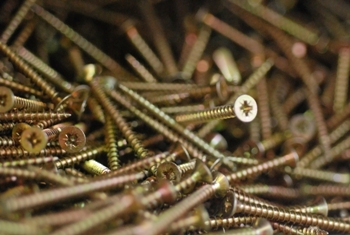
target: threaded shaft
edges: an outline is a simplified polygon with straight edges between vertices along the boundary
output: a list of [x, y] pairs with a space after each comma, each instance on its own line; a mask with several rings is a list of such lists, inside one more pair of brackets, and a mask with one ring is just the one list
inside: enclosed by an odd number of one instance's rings
[[192, 113], [180, 114], [175, 116], [175, 120], [178, 122], [204, 122], [218, 119], [222, 120], [223, 119], [233, 118], [235, 117], [234, 106], [232, 105], [224, 105], [226, 106], [221, 106], [206, 110], [194, 112]]
[[336, 78], [335, 87], [333, 108], [335, 112], [339, 112], [342, 111], [346, 103], [347, 99], [348, 83], [348, 79], [350, 63], [350, 50], [347, 46], [346, 48], [341, 48], [338, 55], [338, 64]]
[[106, 118], [106, 122], [105, 126], [106, 146], [108, 150], [107, 155], [107, 159], [109, 168], [113, 171], [118, 169], [119, 167], [120, 169], [120, 164], [116, 139], [116, 128], [109, 114]]

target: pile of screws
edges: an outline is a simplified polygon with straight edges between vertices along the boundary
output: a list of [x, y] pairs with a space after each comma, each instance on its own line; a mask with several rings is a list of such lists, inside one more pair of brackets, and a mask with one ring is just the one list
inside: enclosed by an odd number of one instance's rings
[[314, 235], [350, 233], [350, 175], [349, 170], [350, 136], [349, 70], [350, 66], [349, 19], [350, 4], [343, 0], [324, 1], [320, 0], [224, 0], [220, 1], [152, 0], [127, 1], [123, 0], [41, 0], [6, 0], [0, 2], [0, 176], [0, 234], [23, 235], [133, 234], [138, 235], [177, 234], [229, 234], [260, 235], [279, 234]]

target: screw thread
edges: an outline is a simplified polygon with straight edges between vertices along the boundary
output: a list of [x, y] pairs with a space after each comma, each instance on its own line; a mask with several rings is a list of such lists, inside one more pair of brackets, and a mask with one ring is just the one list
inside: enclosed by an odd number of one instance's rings
[[162, 74], [164, 70], [164, 67], [162, 63], [155, 53], [152, 50], [141, 36], [137, 30], [136, 27], [132, 26], [126, 32], [127, 37], [134, 46], [138, 51], [145, 59], [152, 68], [157, 74]]
[[51, 98], [54, 103], [59, 103], [60, 99], [57, 93], [53, 87], [52, 87], [41, 77], [29, 66], [19, 57], [14, 53], [11, 49], [1, 42], [0, 43], [0, 49], [5, 56], [7, 56], [12, 63], [27, 76], [46, 94]]
[[18, 83], [1, 78], [0, 79], [0, 85], [3, 85], [10, 88], [10, 89], [19, 91], [25, 93], [31, 94], [36, 96], [41, 97], [43, 96], [42, 92], [41, 92], [37, 90], [23, 85]]
[[64, 158], [61, 158], [56, 161], [55, 160], [55, 165], [58, 169], [62, 169], [84, 161], [92, 159], [98, 156], [105, 151], [105, 146], [103, 145], [101, 145], [85, 151], [83, 151], [83, 152], [71, 155]]
[[107, 159], [109, 168], [113, 171], [118, 169], [119, 167], [120, 169], [120, 162], [119, 157], [117, 144], [116, 137], [116, 127], [113, 122], [110, 116], [107, 116], [106, 119], [105, 130], [106, 146], [108, 150], [107, 153]]
[[350, 189], [348, 186], [344, 185], [334, 185], [322, 184], [324, 185], [315, 186], [305, 185], [301, 187], [301, 190], [300, 190], [303, 195], [315, 195], [313, 196], [321, 195], [326, 196], [324, 197], [331, 196], [342, 196], [346, 197], [350, 196]]
[[38, 5], [34, 4], [32, 8], [35, 14], [36, 14], [49, 24], [68, 38], [93, 58], [97, 60], [101, 64], [115, 74], [121, 77], [129, 78], [132, 76], [128, 72], [123, 69], [119, 64], [110, 57], [103, 52], [76, 32], [71, 28], [65, 24], [56, 17]]
[[148, 151], [143, 147], [141, 143], [131, 129], [128, 124], [109, 100], [99, 85], [97, 80], [95, 80], [91, 82], [91, 87], [92, 91], [96, 96], [96, 97], [101, 103], [101, 104], [108, 113], [112, 118], [114, 122], [126, 139], [135, 152], [138, 157], [143, 158], [147, 157], [148, 155]]
[[224, 219], [220, 218], [216, 219], [212, 219], [209, 221], [204, 222], [211, 227], [212, 230], [217, 230], [220, 228], [228, 229], [234, 227], [240, 227], [242, 223], [243, 224], [253, 224], [256, 220], [258, 218], [254, 217], [234, 217], [232, 218], [228, 218]]
[[338, 59], [338, 65], [337, 69], [335, 85], [334, 98], [333, 108], [335, 112], [341, 112], [344, 107], [346, 103], [348, 86], [349, 85], [348, 80], [350, 61], [350, 50], [347, 46], [346, 48], [342, 48], [339, 50]]
[[[144, 178], [144, 173], [138, 173], [137, 174], [118, 176], [118, 177], [103, 179], [77, 185], [43, 191], [39, 193], [27, 195], [8, 200], [2, 206], [1, 211], [6, 212], [17, 211], [35, 207], [42, 206], [53, 203], [82, 196], [94, 192], [102, 190], [106, 190], [122, 186], [133, 181], [138, 180]], [[34, 176], [31, 177], [35, 177], [34, 173], [30, 171], [24, 173], [29, 174]], [[9, 167], [9, 173], [15, 173], [11, 175], [16, 175], [16, 171], [11, 172]], [[3, 169], [0, 167], [0, 175]]]
[[0, 146], [14, 146], [15, 144], [15, 143], [12, 138], [11, 138], [4, 136], [5, 137], [0, 137]]
[[[11, 146], [6, 148], [0, 149], [0, 156], [7, 158], [27, 158], [33, 156], [33, 153], [31, 153], [27, 151], [20, 148], [13, 146]], [[56, 147], [52, 147], [43, 149], [38, 153], [34, 155], [40, 157], [53, 155], [57, 156], [61, 156], [67, 153], [58, 146]]]
[[198, 62], [202, 56], [208, 42], [211, 34], [211, 30], [208, 26], [204, 25], [203, 24], [199, 31], [198, 36], [188, 55], [188, 56], [182, 69], [182, 75], [183, 75], [185, 79], [189, 80], [192, 76]]
[[283, 234], [292, 235], [326, 235], [329, 233], [325, 231], [313, 226], [307, 228], [293, 227], [288, 226], [277, 223], [273, 222], [275, 223], [272, 223], [273, 228], [281, 232], [283, 232]]
[[122, 81], [119, 83], [133, 90], [152, 91], [190, 91], [191, 89], [198, 88], [198, 85], [191, 84], [171, 83], [157, 83], [151, 84], [153, 83], [137, 82]]
[[10, 23], [7, 26], [4, 32], [2, 33], [1, 38], [1, 43], [2, 43], [6, 44], [9, 39], [27, 14], [31, 7], [36, 1], [37, 0], [27, 0], [23, 2], [23, 3], [12, 19]]
[[58, 119], [62, 120], [63, 119], [71, 116], [71, 114], [67, 113], [61, 113], [43, 112], [9, 112], [5, 113], [0, 113], [0, 120], [3, 121], [23, 122], [24, 120], [25, 122], [32, 121], [36, 121], [52, 119]]
[[16, 124], [17, 123], [0, 123], [0, 133], [10, 132], [12, 130]]
[[245, 192], [251, 194], [257, 195], [261, 194], [265, 194], [282, 198], [288, 198], [295, 199], [299, 197], [300, 193], [299, 189], [284, 187], [278, 186], [274, 186], [259, 184], [255, 185], [243, 185], [239, 187]]
[[19, 47], [21, 48], [16, 49], [17, 54], [25, 61], [39, 71], [52, 83], [64, 91], [68, 93], [69, 93], [73, 92], [74, 88], [74, 86], [63, 78], [60, 74], [51, 67], [49, 66], [43, 61], [24, 47]]
[[226, 106], [221, 106], [206, 110], [194, 112], [192, 113], [180, 114], [175, 116], [175, 120], [178, 122], [202, 122], [209, 121], [217, 119], [224, 119], [233, 118], [235, 117], [234, 106], [232, 105], [224, 105]]
[[38, 227], [39, 226], [34, 225], [21, 223], [17, 222], [13, 222], [2, 220], [0, 222], [0, 233], [5, 234], [36, 234], [40, 235], [41, 234], [45, 234], [48, 232], [47, 229]]
[[150, 83], [156, 83], [157, 81], [157, 80], [143, 64], [136, 59], [136, 58], [129, 54], [128, 53], [125, 57], [127, 61], [132, 67], [135, 71], [145, 82]]
[[195, 161], [191, 161], [193, 162], [184, 163], [180, 165], [179, 164], [179, 169], [180, 169], [182, 174], [187, 173], [185, 172], [192, 171], [194, 169], [196, 161], [195, 163]]
[[60, 128], [51, 128], [49, 129], [44, 129], [43, 131], [47, 136], [49, 140], [51, 140], [56, 139], [59, 134], [61, 133], [62, 129]]
[[249, 168], [238, 171], [227, 176], [228, 179], [230, 183], [232, 183], [236, 181], [247, 179], [248, 177], [252, 177], [257, 175], [263, 172], [265, 172], [271, 169], [273, 169], [283, 165], [295, 165], [298, 158], [298, 155], [294, 152], [292, 152], [282, 157], [267, 161], [258, 165], [250, 167]]
[[48, 163], [53, 162], [53, 158], [49, 156], [50, 157], [38, 157], [26, 159], [12, 160], [6, 161], [2, 161], [0, 164], [1, 167], [15, 167], [31, 165], [39, 165]]
[[87, 101], [87, 104], [89, 108], [90, 109], [92, 114], [96, 120], [100, 121], [101, 123], [105, 123], [105, 115], [103, 110], [101, 106], [94, 97], [89, 97]]
[[289, 211], [285, 209], [261, 204], [257, 205], [251, 204], [243, 204], [237, 200], [236, 208], [237, 208], [236, 212], [240, 212], [242, 213], [265, 218], [269, 220], [280, 222], [284, 222], [286, 221], [294, 223], [305, 226], [316, 226], [320, 228], [328, 231], [349, 232], [350, 230], [350, 224], [348, 224], [336, 219], [323, 217], [323, 216], [308, 214], [300, 213], [302, 212]]
[[101, 175], [106, 174], [112, 171], [109, 168], [98, 162], [93, 159], [89, 159], [91, 160], [84, 161], [84, 162], [80, 164], [83, 169], [89, 173], [95, 175]]

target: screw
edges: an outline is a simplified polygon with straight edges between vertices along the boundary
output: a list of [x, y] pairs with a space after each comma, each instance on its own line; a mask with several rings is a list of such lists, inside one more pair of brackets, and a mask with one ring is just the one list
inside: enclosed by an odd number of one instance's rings
[[53, 158], [49, 156], [50, 157], [39, 157], [23, 159], [16, 160], [2, 161], [0, 164], [1, 167], [15, 167], [31, 165], [44, 165], [53, 162]]
[[263, 172], [265, 172], [271, 169], [276, 168], [283, 165], [296, 166], [296, 162], [298, 161], [298, 156], [296, 152], [292, 151], [291, 153], [275, 159], [267, 161], [255, 166], [252, 166], [246, 169], [240, 170], [231, 174], [227, 176], [228, 181], [232, 184], [234, 182], [242, 180], [259, 174]]
[[[139, 180], [145, 177], [145, 173], [141, 172], [135, 174], [129, 175], [125, 175], [106, 179], [94, 180], [94, 181], [66, 187], [51, 189], [34, 194], [27, 195], [8, 200], [2, 205], [1, 212], [4, 213], [12, 212], [40, 206], [43, 206], [54, 203], [83, 196], [93, 192], [110, 189], [123, 186], [125, 184], [137, 180]], [[4, 174], [3, 171], [9, 175], [17, 175], [21, 178], [21, 175], [35, 177], [34, 172], [15, 169], [5, 168], [4, 169], [0, 168], [0, 174]]]
[[46, 108], [48, 107], [45, 103], [37, 101], [26, 99], [20, 97], [14, 96], [12, 90], [6, 87], [2, 86], [0, 86], [0, 112], [4, 113], [14, 108], [21, 109], [27, 109], [31, 111], [40, 111]]
[[170, 83], [154, 83], [136, 82], [122, 81], [119, 83], [131, 89], [137, 91], [162, 91], [166, 92], [173, 91], [179, 92], [184, 91], [184, 90], [189, 91], [195, 88], [200, 88], [200, 86], [193, 84]]
[[128, 39], [147, 62], [158, 75], [159, 75], [163, 74], [164, 68], [164, 66], [160, 60], [157, 56], [148, 45], [146, 42], [139, 33], [133, 21], [129, 19], [124, 22], [121, 26], [121, 28], [125, 33]]
[[338, 63], [336, 79], [335, 86], [334, 97], [334, 101], [333, 108], [335, 112], [341, 112], [345, 105], [347, 100], [348, 81], [347, 79], [349, 74], [350, 54], [350, 48], [346, 47], [347, 48], [342, 48], [339, 50], [338, 59]]
[[88, 97], [87, 103], [88, 107], [90, 110], [92, 114], [95, 119], [102, 123], [105, 123], [105, 115], [103, 110], [101, 106], [96, 99], [92, 97]]
[[140, 77], [146, 82], [149, 83], [157, 82], [157, 80], [136, 58], [129, 54], [128, 53], [125, 57], [127, 61], [132, 67], [139, 76]]
[[285, 209], [264, 205], [243, 204], [239, 200], [235, 199], [233, 203], [236, 205], [236, 213], [240, 212], [241, 213], [261, 217], [275, 221], [280, 222], [288, 221], [299, 225], [308, 226], [316, 226], [324, 230], [331, 231], [346, 232], [350, 231], [350, 225], [332, 218], [326, 218], [319, 215], [307, 214], [299, 212], [289, 211]]
[[25, 75], [29, 77], [43, 92], [43, 93], [48, 95], [52, 100], [56, 104], [60, 102], [61, 99], [56, 95], [58, 95], [54, 89], [40, 76], [19, 57], [8, 47], [4, 44], [0, 42], [0, 50], [4, 55], [8, 57], [11, 62]]
[[326, 181], [335, 183], [348, 184], [350, 183], [350, 174], [343, 173], [339, 173], [322, 170], [311, 169], [303, 168], [296, 168], [292, 171], [288, 170], [286, 170], [287, 173], [291, 173], [293, 175], [297, 177], [305, 177], [322, 181]]
[[225, 235], [223, 234], [232, 235], [272, 235], [274, 232], [272, 227], [268, 220], [261, 218], [257, 218], [253, 224], [253, 226], [252, 227], [242, 228], [237, 228], [233, 230], [229, 230], [224, 232], [210, 232], [207, 234], [212, 235]]
[[180, 182], [182, 176], [182, 172], [181, 171], [177, 165], [171, 162], [163, 162], [158, 166], [156, 174], [158, 179], [165, 179], [172, 182], [176, 183]]
[[219, 218], [208, 220], [205, 223], [210, 226], [210, 227], [212, 230], [216, 230], [220, 228], [228, 229], [234, 227], [240, 227], [241, 224], [253, 224], [256, 219], [258, 218], [254, 217], [244, 217], [236, 216], [232, 218], [223, 219], [225, 218]]
[[60, 145], [62, 149], [69, 153], [74, 153], [79, 151], [84, 147], [86, 143], [86, 139], [85, 134], [79, 127], [75, 126], [68, 126], [63, 128], [62, 129], [58, 136], [59, 145]]
[[120, 169], [120, 162], [118, 154], [118, 149], [116, 137], [116, 127], [113, 122], [112, 118], [111, 118], [108, 114], [106, 118], [105, 129], [105, 136], [106, 144], [108, 149], [107, 156], [108, 164], [109, 168], [113, 171], [118, 169], [119, 167]]
[[28, 39], [30, 37], [34, 30], [36, 25], [36, 20], [34, 19], [30, 19], [25, 25], [15, 40], [14, 40], [12, 48], [18, 48], [23, 46]]
[[[227, 100], [226, 104], [234, 103], [237, 98], [242, 94], [246, 93], [257, 84], [262, 77], [270, 70], [273, 65], [273, 61], [270, 59], [268, 59], [256, 70], [251, 74], [235, 93]], [[214, 120], [203, 126], [196, 134], [200, 137], [205, 137], [219, 122], [218, 120]]]
[[25, 93], [35, 95], [33, 96], [43, 97], [43, 93], [35, 89], [31, 88], [27, 86], [22, 85], [22, 84], [11, 81], [1, 78], [0, 79], [0, 85], [2, 85], [7, 87], [13, 90], [14, 90]]
[[154, 46], [155, 46], [165, 67], [168, 74], [172, 76], [173, 75], [177, 73], [178, 71], [173, 55], [172, 55], [170, 47], [162, 29], [160, 22], [157, 18], [156, 14], [152, 5], [147, 1], [142, 1], [140, 2], [139, 3], [139, 8], [141, 11], [143, 15], [148, 27], [150, 30], [153, 37]]
[[300, 197], [300, 194], [299, 189], [292, 188], [286, 187], [269, 185], [259, 184], [256, 184], [252, 185], [243, 185], [239, 187], [245, 192], [250, 194], [259, 195], [261, 194], [280, 198], [286, 198], [295, 199]]
[[51, 82], [60, 89], [66, 92], [70, 93], [72, 92], [74, 88], [72, 84], [67, 81], [56, 71], [39, 58], [23, 47], [19, 47], [21, 48], [15, 48], [16, 51], [19, 57], [20, 57], [25, 61], [36, 69]]
[[37, 235], [43, 234], [47, 234], [48, 231], [49, 233], [49, 229], [46, 227], [39, 227], [36, 225], [32, 225], [19, 222], [12, 222], [4, 220], [0, 220], [0, 224], [1, 228], [0, 229], [0, 233], [5, 234], [39, 234]]
[[106, 151], [106, 147], [103, 145], [98, 145], [94, 147], [92, 147], [82, 152], [74, 154], [72, 154], [66, 157], [62, 158], [59, 159], [55, 161], [55, 165], [57, 168], [58, 169], [63, 169], [67, 167], [72, 166], [77, 163], [98, 157], [100, 155]]
[[209, 40], [211, 33], [211, 29], [205, 25], [202, 25], [199, 30], [197, 38], [194, 44], [191, 48], [186, 60], [182, 68], [181, 75], [185, 80], [190, 80], [192, 76], [198, 62], [201, 58]]
[[196, 112], [183, 114], [179, 114], [174, 117], [177, 122], [198, 122], [209, 121], [217, 119], [224, 119], [236, 117], [240, 119], [243, 122], [250, 122], [256, 117], [257, 113], [257, 105], [255, 101], [251, 96], [247, 95], [242, 95], [238, 97], [233, 105], [226, 105], [217, 107], [210, 109], [205, 110]]
[[23, 3], [12, 19], [10, 23], [7, 26], [5, 30], [2, 34], [0, 38], [0, 41], [4, 44], [6, 44], [13, 33], [16, 29], [27, 14], [31, 7], [36, 1], [37, 0], [27, 0], [23, 2]]

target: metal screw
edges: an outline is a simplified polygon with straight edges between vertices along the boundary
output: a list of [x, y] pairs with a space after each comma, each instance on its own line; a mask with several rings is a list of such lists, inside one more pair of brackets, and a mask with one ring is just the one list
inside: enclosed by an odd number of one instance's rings
[[98, 162], [93, 159], [91, 159], [86, 161], [85, 161], [81, 164], [80, 164], [83, 169], [89, 173], [95, 175], [99, 175], [108, 174], [111, 170], [107, 167]]
[[228, 83], [231, 84], [236, 84], [236, 85], [240, 84], [241, 80], [241, 75], [236, 63], [232, 55], [231, 51], [226, 48], [222, 47], [216, 49], [213, 54], [213, 59]]
[[280, 208], [264, 205], [243, 204], [238, 200], [235, 199], [234, 203], [236, 206], [236, 213], [240, 212], [242, 213], [261, 217], [279, 222], [289, 221], [299, 225], [308, 226], [316, 226], [320, 228], [328, 231], [349, 232], [350, 230], [350, 225], [332, 218], [326, 218], [322, 216], [302, 213], [300, 212], [289, 211], [282, 208]]
[[139, 33], [133, 21], [129, 19], [129, 20], [125, 21], [121, 26], [121, 28], [125, 33], [128, 39], [147, 62], [158, 75], [159, 75], [163, 74], [164, 70], [164, 66], [157, 56], [148, 45], [146, 42]]
[[252, 166], [246, 169], [240, 170], [231, 174], [226, 176], [228, 180], [231, 184], [234, 182], [249, 178], [250, 177], [257, 175], [263, 172], [265, 172], [271, 169], [276, 168], [283, 165], [296, 166], [296, 162], [298, 161], [298, 156], [296, 152], [292, 152], [284, 156], [271, 160], [267, 161], [255, 166]]
[[157, 82], [157, 80], [136, 58], [129, 54], [128, 53], [125, 57], [127, 61], [132, 67], [139, 76], [140, 77], [146, 82], [149, 83]]
[[241, 121], [246, 122], [250, 122], [256, 117], [257, 113], [257, 105], [255, 101], [251, 96], [247, 95], [242, 95], [238, 97], [233, 105], [227, 105], [221, 106], [214, 108], [196, 112], [183, 114], [179, 114], [174, 117], [177, 122], [200, 122], [209, 121], [217, 119], [224, 119], [236, 117], [240, 119]]
[[75, 126], [69, 126], [62, 128], [58, 136], [59, 145], [60, 145], [62, 149], [69, 153], [74, 153], [79, 151], [85, 146], [86, 140], [85, 134], [79, 127]]
[[3, 86], [0, 86], [0, 112], [2, 113], [7, 112], [12, 109], [14, 108], [21, 109], [27, 109], [31, 111], [40, 111], [48, 107], [45, 103], [38, 101], [30, 100], [15, 96], [14, 95], [11, 89], [8, 88]]

